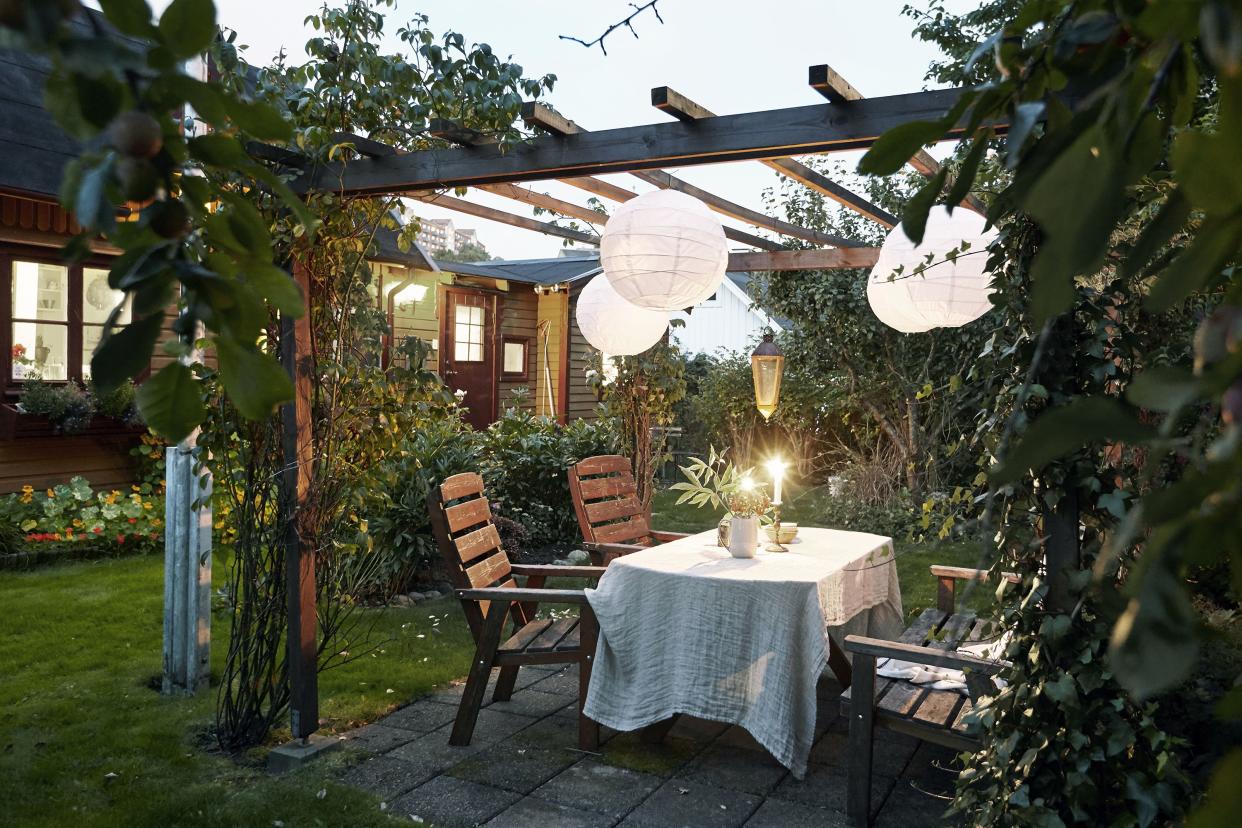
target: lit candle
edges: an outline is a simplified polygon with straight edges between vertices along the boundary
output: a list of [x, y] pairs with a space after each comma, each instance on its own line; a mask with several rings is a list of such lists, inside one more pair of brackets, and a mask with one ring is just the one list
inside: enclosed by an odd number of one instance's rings
[[772, 478], [773, 484], [773, 496], [772, 501], [773, 505], [780, 505], [782, 502], [782, 494], [783, 472], [785, 468], [784, 462], [778, 458], [774, 458], [767, 463], [767, 468]]

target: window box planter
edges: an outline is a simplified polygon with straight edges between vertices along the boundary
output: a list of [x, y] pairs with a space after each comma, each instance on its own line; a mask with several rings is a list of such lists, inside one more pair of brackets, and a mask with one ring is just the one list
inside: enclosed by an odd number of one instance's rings
[[15, 403], [0, 404], [0, 441], [11, 441], [24, 438], [41, 438], [61, 436], [73, 437], [77, 436], [100, 437], [137, 436], [146, 432], [145, 426], [131, 424], [108, 417], [96, 415], [85, 430], [69, 435], [57, 431], [47, 417], [31, 415], [21, 411]]

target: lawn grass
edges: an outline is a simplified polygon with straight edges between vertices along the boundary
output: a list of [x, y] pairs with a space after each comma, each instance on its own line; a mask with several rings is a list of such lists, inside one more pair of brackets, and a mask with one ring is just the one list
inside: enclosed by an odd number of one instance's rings
[[[163, 560], [156, 556], [68, 563], [27, 572], [0, 572], [0, 824], [40, 826], [85, 825], [117, 826], [354, 825], [394, 824], [377, 807], [373, 797], [330, 780], [341, 754], [284, 778], [273, 778], [264, 771], [261, 750], [240, 758], [219, 754], [210, 735], [216, 688], [190, 698], [161, 696], [151, 688], [161, 669]], [[456, 600], [448, 598], [424, 602], [408, 609], [364, 610], [364, 623], [343, 649], [360, 657], [320, 674], [321, 728], [330, 734], [366, 722], [467, 672], [473, 645]], [[925, 568], [932, 562], [972, 566], [976, 555], [963, 544], [896, 544], [906, 614], [935, 603], [935, 583]], [[652, 519], [657, 528], [691, 531], [714, 528], [716, 519], [709, 510], [673, 506], [674, 495], [659, 493]], [[213, 615], [212, 675], [220, 674], [227, 645], [228, 611], [221, 605]], [[970, 602], [980, 607], [989, 597], [980, 590]], [[227, 564], [215, 561], [218, 583]]]
[[[0, 712], [0, 824], [54, 826], [71, 825], [225, 825], [389, 824], [371, 796], [328, 780], [341, 756], [281, 779], [266, 775], [259, 754], [237, 760], [218, 754], [209, 733], [215, 700], [215, 687], [192, 698], [165, 698], [150, 688], [161, 667], [163, 560], [159, 556], [73, 563], [21, 573], [0, 573]], [[320, 674], [320, 697], [325, 732], [369, 720], [466, 672], [472, 647], [457, 601], [441, 598], [406, 609], [365, 610], [365, 625], [346, 647], [357, 654], [374, 647], [374, 652]], [[219, 674], [227, 647], [228, 621], [223, 608], [213, 615], [212, 674]]]

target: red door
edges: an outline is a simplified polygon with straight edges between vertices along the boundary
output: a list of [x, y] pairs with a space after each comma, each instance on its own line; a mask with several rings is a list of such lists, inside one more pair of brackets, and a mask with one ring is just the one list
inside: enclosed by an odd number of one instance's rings
[[477, 429], [485, 428], [496, 419], [497, 380], [495, 338], [498, 297], [486, 293], [458, 288], [448, 288], [446, 293], [441, 322], [440, 370], [445, 382], [455, 391], [464, 392], [463, 403], [468, 410], [466, 419]]

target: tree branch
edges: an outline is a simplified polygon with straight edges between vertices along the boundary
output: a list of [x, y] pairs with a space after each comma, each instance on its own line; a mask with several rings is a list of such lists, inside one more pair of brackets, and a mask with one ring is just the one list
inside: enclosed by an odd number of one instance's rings
[[604, 41], [609, 34], [620, 28], [625, 27], [638, 39], [638, 34], [631, 22], [644, 11], [650, 9], [661, 24], [665, 23], [658, 11], [657, 4], [658, 0], [651, 0], [640, 7], [633, 3], [629, 4], [634, 10], [631, 14], [622, 20], [608, 27], [600, 36], [589, 42], [577, 37], [563, 35], [559, 35], [559, 39], [575, 42], [589, 48], [598, 44], [605, 57], [607, 54]]

